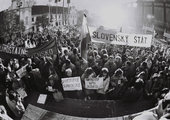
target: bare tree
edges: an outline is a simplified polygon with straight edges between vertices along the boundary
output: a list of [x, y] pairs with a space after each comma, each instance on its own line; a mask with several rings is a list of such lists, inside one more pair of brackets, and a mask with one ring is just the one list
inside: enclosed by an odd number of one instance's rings
[[17, 35], [16, 34], [21, 32], [19, 31], [23, 31], [25, 30], [24, 23], [24, 22], [19, 20], [19, 16], [17, 15], [16, 11], [6, 11], [8, 12], [4, 12], [3, 15], [3, 20], [1, 22], [4, 24], [0, 24], [0, 35], [4, 38], [8, 40], [6, 41], [12, 40], [13, 35]]

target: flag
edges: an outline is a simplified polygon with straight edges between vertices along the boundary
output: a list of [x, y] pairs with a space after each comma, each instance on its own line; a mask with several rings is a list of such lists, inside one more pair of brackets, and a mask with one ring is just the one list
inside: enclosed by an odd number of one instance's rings
[[91, 41], [91, 39], [88, 26], [87, 23], [87, 17], [84, 13], [83, 18], [82, 27], [81, 36], [81, 40], [82, 38], [80, 45], [81, 57], [85, 59], [86, 60], [87, 60], [88, 46], [88, 45]]

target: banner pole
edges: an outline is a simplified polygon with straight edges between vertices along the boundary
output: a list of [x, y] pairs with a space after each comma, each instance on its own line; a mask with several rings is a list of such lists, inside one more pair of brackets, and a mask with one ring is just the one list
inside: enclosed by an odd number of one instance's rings
[[[88, 25], [86, 23], [86, 25], [89, 35], [92, 47], [93, 55], [95, 59], [94, 49], [93, 44], [91, 38], [90, 31]], [[87, 19], [87, 17], [85, 13], [84, 15], [86, 16], [86, 21]], [[88, 47], [88, 49], [89, 49], [89, 48]]]

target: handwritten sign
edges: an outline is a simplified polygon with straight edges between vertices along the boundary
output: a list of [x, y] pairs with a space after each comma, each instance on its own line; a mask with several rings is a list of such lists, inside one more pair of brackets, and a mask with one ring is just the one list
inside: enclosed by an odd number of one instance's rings
[[27, 94], [24, 89], [24, 88], [21, 88], [17, 89], [17, 91], [23, 100], [26, 96], [27, 98]]
[[38, 99], [37, 103], [41, 104], [45, 104], [47, 96], [46, 94], [40, 94]]
[[102, 88], [103, 88], [103, 78], [102, 77], [100, 78], [95, 78], [89, 79], [85, 79], [85, 88], [88, 89], [97, 89], [95, 90]]
[[27, 70], [26, 69], [27, 65], [23, 66], [23, 67], [16, 71], [17, 75], [21, 78], [27, 74]]
[[71, 77], [69, 78], [62, 78], [62, 83], [64, 91], [71, 91], [78, 90], [82, 90], [82, 87], [80, 77]]

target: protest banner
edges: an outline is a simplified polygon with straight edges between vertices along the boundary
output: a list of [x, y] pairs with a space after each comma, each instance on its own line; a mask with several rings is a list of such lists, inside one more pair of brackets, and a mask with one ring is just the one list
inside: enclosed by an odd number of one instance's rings
[[28, 52], [28, 56], [42, 56], [40, 57], [45, 56], [49, 56], [54, 54], [57, 53], [56, 44], [55, 40], [51, 40], [53, 41], [50, 41], [46, 43], [39, 47], [28, 49], [27, 48]]
[[167, 33], [165, 31], [163, 36], [167, 38], [170, 38], [170, 33]]
[[17, 75], [21, 78], [27, 74], [27, 70], [26, 69], [27, 65], [23, 66], [23, 67], [16, 71]]
[[94, 30], [90, 32], [91, 34], [92, 42], [105, 43], [120, 45], [134, 46], [137, 47], [151, 47], [152, 37], [152, 35], [146, 34], [132, 34], [122, 33], [118, 33], [112, 30], [96, 29], [97, 30], [92, 29], [90, 30]]
[[68, 78], [62, 78], [62, 83], [64, 91], [69, 91], [82, 90], [82, 87], [80, 77], [72, 77]]
[[25, 48], [20, 47], [16, 47], [5, 45], [1, 45], [0, 48], [0, 52], [4, 52], [9, 54], [20, 55], [26, 55], [27, 51]]
[[154, 26], [150, 27], [146, 26], [145, 27], [144, 24], [142, 29], [146, 31], [154, 32]]
[[95, 90], [103, 88], [103, 77], [99, 77], [101, 78], [97, 78], [85, 79], [85, 88], [88, 89], [94, 89]]

